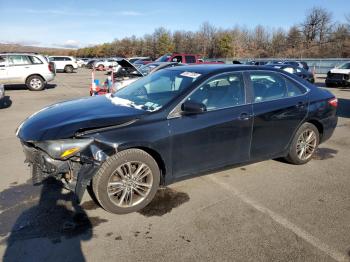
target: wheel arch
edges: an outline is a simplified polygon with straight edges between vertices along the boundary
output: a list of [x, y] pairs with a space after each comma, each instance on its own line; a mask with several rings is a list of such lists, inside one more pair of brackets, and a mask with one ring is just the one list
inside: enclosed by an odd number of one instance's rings
[[46, 79], [40, 74], [36, 73], [32, 74], [31, 74], [26, 77], [25, 82], [26, 84], [28, 80], [28, 79], [33, 76], [37, 76], [41, 77], [44, 81], [44, 83], [46, 83]]
[[118, 151], [122, 151], [130, 149], [139, 149], [144, 151], [153, 157], [157, 164], [160, 170], [161, 174], [161, 182], [160, 180], [161, 185], [164, 185], [165, 183], [165, 177], [167, 173], [167, 170], [165, 162], [163, 158], [159, 152], [151, 147], [146, 145], [131, 145], [129, 146], [124, 146], [120, 147]]
[[310, 119], [305, 122], [313, 124], [317, 129], [318, 129], [320, 141], [321, 141], [323, 136], [324, 128], [321, 122], [315, 119]]

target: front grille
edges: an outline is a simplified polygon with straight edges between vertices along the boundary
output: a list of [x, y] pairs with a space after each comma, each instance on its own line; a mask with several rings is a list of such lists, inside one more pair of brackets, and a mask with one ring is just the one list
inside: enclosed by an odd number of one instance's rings
[[344, 74], [332, 73], [328, 73], [327, 77], [328, 75], [328, 79], [329, 78], [337, 80], [343, 80], [345, 75]]

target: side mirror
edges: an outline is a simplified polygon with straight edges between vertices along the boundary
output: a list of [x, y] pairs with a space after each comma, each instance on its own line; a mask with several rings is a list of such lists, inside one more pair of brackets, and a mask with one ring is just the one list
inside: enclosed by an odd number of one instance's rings
[[202, 103], [197, 102], [189, 100], [186, 100], [181, 106], [182, 113], [185, 115], [188, 114], [195, 114], [202, 113], [206, 111], [208, 111], [207, 110], [206, 106]]

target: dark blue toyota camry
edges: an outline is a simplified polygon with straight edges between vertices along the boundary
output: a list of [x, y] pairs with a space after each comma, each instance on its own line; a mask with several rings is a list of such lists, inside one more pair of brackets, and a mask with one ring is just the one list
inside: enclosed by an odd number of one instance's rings
[[333, 94], [287, 72], [271, 68], [230, 65], [196, 65], [165, 69], [140, 79], [115, 93], [106, 95], [79, 99], [56, 104], [43, 109], [26, 119], [17, 130], [17, 134], [23, 146], [27, 161], [32, 165], [33, 184], [39, 184], [50, 176], [60, 180], [81, 199], [87, 186], [91, 187], [99, 204], [109, 212], [120, 214], [136, 211], [150, 203], [160, 185], [167, 185], [176, 181], [202, 174], [210, 170], [269, 159], [283, 157], [289, 162], [295, 164], [304, 164], [311, 160], [319, 144], [330, 138], [337, 124], [336, 110], [337, 100]]

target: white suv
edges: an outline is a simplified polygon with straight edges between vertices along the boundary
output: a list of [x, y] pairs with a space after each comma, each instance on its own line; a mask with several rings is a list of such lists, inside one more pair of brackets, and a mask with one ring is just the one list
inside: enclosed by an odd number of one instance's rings
[[53, 63], [49, 63], [45, 57], [41, 55], [34, 53], [0, 53], [0, 84], [8, 85], [13, 84], [25, 84], [30, 90], [34, 91], [38, 91], [43, 90], [47, 82], [52, 81], [55, 77], [55, 68]]
[[54, 62], [57, 71], [62, 71], [68, 73], [72, 73], [79, 68], [76, 60], [74, 57], [68, 56], [50, 56], [49, 59], [49, 61]]

